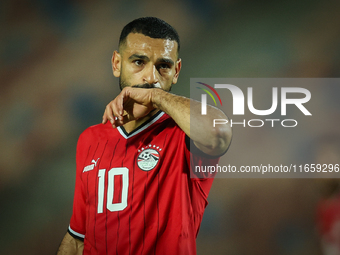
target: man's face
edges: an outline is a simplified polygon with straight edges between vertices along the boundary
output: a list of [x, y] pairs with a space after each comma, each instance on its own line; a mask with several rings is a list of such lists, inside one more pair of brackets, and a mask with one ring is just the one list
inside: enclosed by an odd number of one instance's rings
[[127, 86], [143, 87], [148, 88], [160, 88], [167, 91], [170, 91], [171, 85], [177, 83], [179, 72], [181, 68], [181, 60], [179, 59], [177, 50], [178, 46], [176, 41], [165, 39], [154, 39], [139, 33], [130, 33], [126, 39], [126, 43], [120, 47], [120, 53], [115, 51], [112, 60], [113, 75], [120, 78], [120, 85], [121, 89]]

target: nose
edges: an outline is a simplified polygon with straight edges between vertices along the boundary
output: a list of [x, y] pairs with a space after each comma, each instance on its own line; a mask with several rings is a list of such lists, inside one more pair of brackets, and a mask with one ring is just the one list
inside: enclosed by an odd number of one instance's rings
[[145, 83], [154, 84], [158, 82], [159, 82], [158, 77], [158, 71], [155, 66], [150, 63], [151, 64], [144, 68], [143, 81]]

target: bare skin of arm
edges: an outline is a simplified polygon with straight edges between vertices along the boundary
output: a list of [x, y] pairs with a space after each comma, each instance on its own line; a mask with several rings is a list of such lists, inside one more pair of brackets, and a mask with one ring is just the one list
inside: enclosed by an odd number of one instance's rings
[[[227, 117], [223, 112], [216, 108], [211, 106], [207, 106], [207, 115], [201, 115], [201, 103], [188, 98], [172, 94], [161, 89], [156, 88], [150, 89], [126, 87], [122, 91], [116, 98], [107, 105], [103, 118], [103, 123], [110, 121], [113, 127], [124, 125], [124, 128], [129, 132], [146, 120], [145, 116], [150, 116], [151, 111], [155, 109], [161, 110], [168, 114], [191, 139], [200, 150], [210, 155], [220, 155], [226, 151], [231, 141], [232, 131], [230, 125], [218, 125], [213, 128], [213, 119], [227, 119]], [[190, 126], [190, 119], [196, 121]]]
[[66, 233], [60, 245], [58, 250], [57, 255], [81, 255], [83, 254], [84, 242], [73, 237], [68, 233]]

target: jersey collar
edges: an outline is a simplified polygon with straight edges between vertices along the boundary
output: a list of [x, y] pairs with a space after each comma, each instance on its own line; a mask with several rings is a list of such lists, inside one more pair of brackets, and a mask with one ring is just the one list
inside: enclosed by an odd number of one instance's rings
[[160, 111], [158, 112], [152, 116], [142, 124], [135, 129], [129, 133], [128, 134], [123, 126], [116, 127], [121, 135], [126, 139], [127, 139], [145, 130], [146, 129], [158, 120], [164, 115], [164, 112]]

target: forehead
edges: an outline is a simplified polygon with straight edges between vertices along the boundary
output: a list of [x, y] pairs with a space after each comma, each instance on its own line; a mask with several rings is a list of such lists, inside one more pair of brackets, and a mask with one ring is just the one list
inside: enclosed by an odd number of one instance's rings
[[177, 60], [177, 50], [178, 46], [176, 41], [171, 40], [167, 39], [157, 39], [149, 37], [139, 33], [130, 33], [126, 39], [125, 46], [122, 47], [122, 54], [132, 55], [133, 54], [140, 54], [150, 56], [164, 57], [168, 57]]

